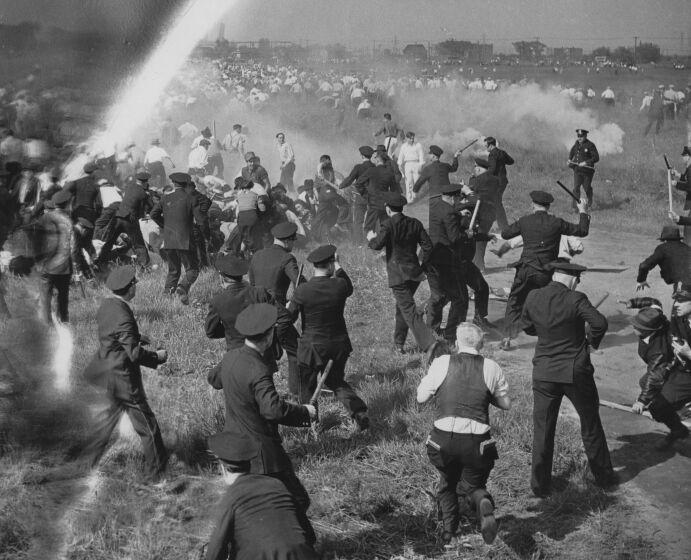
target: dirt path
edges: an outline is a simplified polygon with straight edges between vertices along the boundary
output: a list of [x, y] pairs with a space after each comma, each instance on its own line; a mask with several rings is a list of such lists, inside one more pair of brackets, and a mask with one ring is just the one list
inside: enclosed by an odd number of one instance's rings
[[[691, 441], [679, 442], [669, 450], [657, 451], [654, 447], [667, 431], [665, 427], [646, 418], [602, 407], [601, 414], [614, 464], [623, 482], [619, 490], [632, 502], [651, 525], [659, 529], [659, 541], [668, 559], [686, 558], [691, 547], [691, 536], [687, 524], [691, 514]], [[637, 354], [637, 340], [628, 320], [634, 313], [616, 301], [634, 297], [638, 264], [648, 255], [659, 242], [648, 237], [594, 230], [585, 241], [585, 252], [575, 260], [587, 266], [614, 267], [630, 267], [620, 274], [586, 273], [579, 289], [587, 294], [593, 302], [608, 291], [610, 295], [600, 309], [609, 320], [609, 330], [599, 351], [592, 356], [601, 398], [624, 404], [633, 403], [638, 394], [638, 380], [644, 371], [644, 366]], [[500, 360], [510, 361], [528, 376], [530, 372], [535, 338], [523, 334], [516, 340], [515, 349], [497, 354]], [[501, 270], [502, 266], [518, 257], [517, 251], [499, 259], [489, 253], [486, 263], [489, 270], [497, 270], [488, 275], [488, 283], [494, 288], [509, 287], [513, 276], [512, 271]], [[671, 289], [659, 278], [659, 271], [655, 270], [648, 276], [651, 288], [644, 293], [661, 299], [667, 313], [671, 306]], [[503, 302], [490, 302], [490, 320], [494, 321], [504, 316]], [[562, 408], [565, 415], [575, 415], [575, 411], [568, 406]]]

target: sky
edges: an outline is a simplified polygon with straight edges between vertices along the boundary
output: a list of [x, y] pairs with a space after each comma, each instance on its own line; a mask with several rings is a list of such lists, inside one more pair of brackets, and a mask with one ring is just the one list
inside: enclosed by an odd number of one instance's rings
[[[396, 39], [399, 48], [411, 42], [434, 42], [450, 38], [495, 43], [495, 52], [513, 52], [511, 42], [518, 40], [530, 40], [537, 37], [549, 47], [576, 46], [589, 51], [598, 46], [632, 46], [636, 35], [642, 42], [654, 42], [669, 54], [691, 54], [691, 1], [686, 0], [269, 0], [228, 0], [229, 11], [225, 19], [225, 35], [228, 40], [255, 40], [263, 37], [304, 43], [343, 43], [350, 47], [372, 47], [373, 41], [390, 48]], [[159, 33], [171, 9], [183, 4], [186, 0], [0, 0], [0, 22], [13, 23], [29, 20], [70, 29], [91, 28], [106, 29], [117, 34], [144, 33]]]

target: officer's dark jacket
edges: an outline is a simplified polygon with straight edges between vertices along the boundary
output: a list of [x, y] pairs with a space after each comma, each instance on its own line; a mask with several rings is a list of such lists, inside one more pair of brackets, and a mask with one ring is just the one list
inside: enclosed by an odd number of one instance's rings
[[469, 181], [469, 185], [481, 202], [479, 212], [484, 215], [495, 216], [495, 208], [499, 197], [500, 183], [499, 178], [486, 171], [479, 175], [472, 177]]
[[641, 388], [641, 392], [637, 400], [644, 404], [649, 404], [661, 389], [668, 375], [668, 366], [670, 366], [674, 358], [671, 345], [671, 335], [667, 325], [664, 328], [653, 333], [647, 343], [642, 340], [639, 340], [638, 352], [639, 356], [647, 366], [646, 372], [640, 379], [639, 383]]
[[[599, 154], [595, 145], [590, 140], [586, 139], [581, 143], [576, 140], [569, 153], [569, 159], [571, 162], [578, 163], [585, 162], [586, 166], [593, 167], [599, 160]], [[594, 169], [589, 169], [585, 167], [570, 164], [570, 167], [579, 173], [588, 174], [594, 174]]]
[[96, 315], [98, 329], [99, 349], [84, 371], [84, 377], [93, 384], [103, 387], [116, 399], [138, 403], [146, 401], [140, 366], [155, 368], [160, 364], [156, 352], [146, 349], [143, 344], [133, 312], [126, 302], [114, 296], [104, 299]]
[[364, 197], [372, 208], [383, 209], [385, 208], [384, 192], [400, 192], [400, 188], [398, 183], [392, 170], [384, 164], [367, 169], [355, 182], [354, 186], [358, 193]]
[[[349, 186], [360, 177], [370, 168], [374, 167], [374, 164], [369, 160], [365, 160], [360, 163], [355, 165], [348, 176], [343, 180], [339, 186], [339, 189], [343, 189]], [[364, 204], [365, 202], [360, 193], [354, 190], [354, 202]]]
[[587, 347], [585, 324], [590, 326], [589, 343], [596, 350], [607, 330], [607, 319], [593, 307], [584, 293], [570, 290], [561, 283], [552, 281], [547, 286], [531, 291], [526, 299], [521, 319], [522, 325], [527, 334], [538, 337], [533, 360], [533, 379], [561, 383], [573, 383], [574, 373], [594, 373]]
[[[677, 189], [686, 192], [686, 197], [685, 202], [684, 209], [687, 210], [691, 209], [691, 165], [686, 168], [686, 169], [677, 182], [675, 186]], [[685, 225], [681, 221], [680, 224]]]
[[645, 282], [650, 271], [656, 266], [660, 266], [660, 274], [665, 283], [669, 284], [673, 284], [677, 282], [687, 282], [691, 281], [691, 248], [682, 241], [665, 241], [656, 247], [653, 253], [640, 264], [638, 273], [637, 282]]
[[317, 367], [326, 364], [329, 359], [338, 360], [346, 357], [353, 351], [344, 316], [345, 301], [353, 294], [353, 286], [351, 280], [343, 269], [338, 269], [332, 277], [313, 277], [308, 281], [299, 285], [295, 290], [291, 299], [295, 318], [299, 312], [302, 317], [302, 333], [298, 347], [298, 361], [303, 364]]
[[164, 246], [165, 250], [191, 250], [193, 246], [192, 241], [192, 230], [195, 220], [204, 232], [208, 229], [207, 217], [202, 212], [196, 199], [182, 188], [178, 187], [174, 192], [164, 196], [159, 203], [155, 205], [150, 214], [151, 218], [163, 228]]
[[309, 426], [309, 414], [306, 407], [288, 403], [279, 396], [274, 385], [272, 369], [257, 351], [243, 344], [242, 347], [228, 351], [224, 356], [219, 367], [210, 371], [208, 378], [209, 383], [216, 389], [223, 389], [225, 398], [226, 411], [224, 432], [240, 433], [248, 436], [258, 443], [259, 449], [258, 455], [251, 462], [251, 473], [268, 474], [292, 469], [290, 459], [282, 446], [282, 441], [278, 431], [278, 425]]
[[304, 517], [304, 523], [309, 523], [306, 517], [298, 515], [294, 498], [281, 481], [275, 478], [261, 475], [243, 474], [228, 489], [219, 506], [220, 516], [218, 524], [210, 538], [206, 554], [206, 560], [226, 560], [229, 556], [235, 560], [317, 560], [318, 556], [309, 543], [308, 534], [313, 533], [313, 529], [301, 526], [300, 521]]
[[538, 211], [532, 214], [524, 216], [504, 229], [501, 234], [503, 239], [509, 239], [521, 235], [524, 242], [524, 247], [519, 262], [539, 267], [558, 258], [561, 235], [570, 235], [584, 238], [589, 232], [590, 217], [586, 214], [579, 214], [579, 224], [573, 224], [549, 214], [545, 211]]
[[128, 186], [126, 189], [122, 199], [116, 212], [116, 216], [133, 221], [143, 218], [146, 213], [151, 211], [153, 207], [153, 203], [150, 197], [144, 188], [140, 185], [135, 183]]
[[488, 172], [498, 178], [502, 187], [505, 187], [508, 183], [506, 167], [508, 165], [512, 165], [515, 163], [512, 157], [505, 151], [494, 146], [489, 152], [487, 160], [489, 164], [488, 168]]
[[82, 217], [94, 223], [99, 214], [102, 207], [102, 202], [100, 193], [100, 189], [95, 180], [90, 174], [65, 185], [64, 189], [73, 194], [73, 220]]
[[417, 193], [428, 180], [429, 182], [429, 192], [430, 196], [435, 196], [440, 194], [440, 187], [450, 184], [449, 174], [458, 171], [458, 158], [454, 157], [451, 164], [439, 161], [434, 161], [424, 166], [421, 170], [419, 177], [413, 186], [413, 192]]
[[463, 226], [461, 215], [449, 204], [440, 198], [434, 198], [430, 200], [429, 219], [429, 234], [433, 247], [429, 262], [435, 268], [455, 269], [460, 267], [460, 245], [468, 238]]
[[287, 292], [292, 281], [296, 285], [299, 272], [295, 256], [284, 247], [275, 244], [259, 251], [254, 254], [250, 263], [249, 274], [250, 283], [254, 286], [262, 287], [269, 291], [280, 304], [285, 305]]

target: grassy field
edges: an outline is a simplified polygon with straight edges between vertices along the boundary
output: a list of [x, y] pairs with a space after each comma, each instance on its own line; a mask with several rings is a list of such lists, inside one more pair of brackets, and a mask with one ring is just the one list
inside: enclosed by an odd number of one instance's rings
[[[531, 401], [529, 365], [499, 360], [509, 379], [515, 407], [508, 413], [493, 410], [493, 432], [499, 443], [500, 458], [488, 484], [497, 501], [500, 526], [498, 542], [488, 548], [470, 521], [464, 521], [460, 549], [446, 552], [440, 547], [433, 495], [437, 476], [426, 458], [423, 442], [432, 424], [433, 407], [416, 405], [414, 391], [424, 371], [419, 353], [396, 357], [392, 352], [393, 301], [386, 286], [383, 261], [373, 253], [346, 246], [341, 251], [344, 266], [354, 279], [355, 293], [347, 305], [347, 320], [355, 348], [346, 372], [370, 408], [372, 429], [360, 434], [337, 403], [323, 398], [323, 422], [331, 427], [317, 438], [307, 430], [283, 429], [285, 444], [312, 499], [310, 514], [319, 535], [318, 548], [327, 559], [442, 558], [595, 558], [658, 559], [652, 528], [644, 526], [623, 494], [605, 494], [591, 483], [576, 424], [568, 420], [560, 422], [555, 456], [556, 494], [546, 501], [530, 498]], [[157, 371], [145, 370], [145, 386], [167, 443], [175, 452], [170, 471], [171, 481], [163, 490], [140, 485], [141, 456], [138, 438], [121, 438], [102, 461], [96, 474], [78, 479], [64, 455], [89, 434], [90, 409], [99, 399], [80, 379], [80, 372], [96, 348], [94, 315], [103, 291], [89, 290], [86, 301], [73, 292], [71, 324], [75, 342], [71, 384], [67, 392], [56, 391], [50, 362], [55, 336], [34, 322], [33, 281], [10, 281], [10, 305], [18, 317], [2, 326], [0, 333], [17, 373], [13, 386], [24, 389], [12, 402], [4, 455], [0, 460], [0, 559], [51, 557], [57, 549], [69, 559], [192, 559], [213, 528], [214, 505], [223, 490], [215, 469], [205, 451], [204, 438], [223, 427], [223, 398], [206, 383], [206, 370], [223, 356], [222, 342], [206, 340], [203, 331], [206, 302], [219, 287], [215, 274], [205, 271], [192, 291], [193, 305], [188, 308], [160, 294], [164, 276], [160, 270], [141, 278], [134, 306], [142, 330], [170, 351], [170, 363]], [[276, 381], [280, 391], [286, 391], [284, 362]]]

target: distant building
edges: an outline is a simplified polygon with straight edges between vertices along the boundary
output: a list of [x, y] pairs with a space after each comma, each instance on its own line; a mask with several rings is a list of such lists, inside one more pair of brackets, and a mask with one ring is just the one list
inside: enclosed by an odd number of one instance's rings
[[403, 54], [406, 60], [410, 62], [421, 61], [427, 60], [427, 49], [421, 44], [407, 44], [403, 50]]
[[552, 55], [554, 59], [562, 61], [580, 61], [583, 57], [583, 49], [574, 47], [566, 47], [562, 48], [554, 48], [552, 51]]
[[493, 44], [485, 43], [473, 43], [467, 52], [465, 57], [467, 61], [471, 62], [480, 63], [490, 62], [493, 57]]

